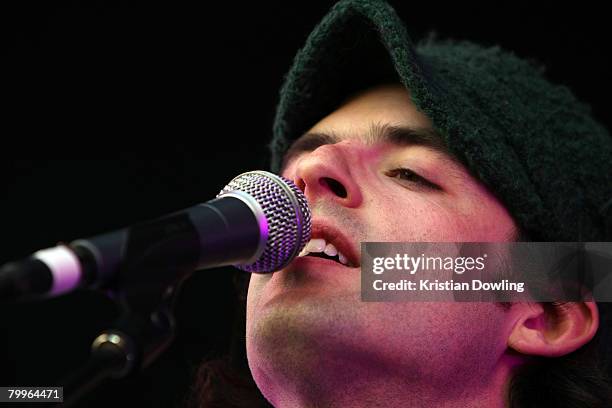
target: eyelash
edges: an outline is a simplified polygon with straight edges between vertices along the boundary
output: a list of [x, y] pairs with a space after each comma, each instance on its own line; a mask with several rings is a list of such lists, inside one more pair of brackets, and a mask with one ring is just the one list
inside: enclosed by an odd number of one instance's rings
[[387, 172], [386, 175], [395, 178], [417, 184], [423, 187], [438, 190], [442, 190], [439, 186], [431, 182], [409, 169], [405, 168], [397, 168]]

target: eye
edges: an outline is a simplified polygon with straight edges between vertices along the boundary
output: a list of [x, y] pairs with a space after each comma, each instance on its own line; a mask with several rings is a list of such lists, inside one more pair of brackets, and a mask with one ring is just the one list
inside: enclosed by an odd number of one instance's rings
[[405, 183], [409, 183], [410, 184], [437, 190], [441, 190], [441, 188], [437, 185], [424, 178], [413, 171], [409, 169], [405, 168], [396, 168], [385, 173], [387, 176], [398, 179]]

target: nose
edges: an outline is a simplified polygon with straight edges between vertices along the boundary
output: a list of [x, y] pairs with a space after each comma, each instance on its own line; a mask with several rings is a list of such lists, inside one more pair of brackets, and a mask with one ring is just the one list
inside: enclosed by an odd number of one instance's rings
[[351, 208], [359, 207], [363, 199], [360, 187], [353, 176], [355, 172], [353, 166], [355, 165], [351, 160], [351, 152], [349, 147], [338, 144], [331, 144], [318, 147], [314, 151], [303, 154], [298, 160], [294, 176], [294, 182], [304, 193], [308, 201], [312, 204], [320, 200], [332, 200], [340, 205]]

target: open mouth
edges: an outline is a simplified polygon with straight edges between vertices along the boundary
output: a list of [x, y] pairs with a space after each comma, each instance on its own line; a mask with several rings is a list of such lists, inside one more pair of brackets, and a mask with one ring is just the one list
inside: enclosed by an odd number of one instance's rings
[[347, 256], [340, 252], [332, 243], [328, 242], [323, 238], [315, 238], [310, 240], [298, 256], [301, 257], [307, 256], [328, 259], [349, 267], [353, 266], [348, 260]]
[[330, 256], [325, 254], [326, 253], [311, 253], [305, 256], [310, 257], [314, 257], [326, 259], [334, 261], [338, 263], [340, 263], [346, 266], [349, 264], [341, 262], [338, 256], [339, 255], [334, 256]]

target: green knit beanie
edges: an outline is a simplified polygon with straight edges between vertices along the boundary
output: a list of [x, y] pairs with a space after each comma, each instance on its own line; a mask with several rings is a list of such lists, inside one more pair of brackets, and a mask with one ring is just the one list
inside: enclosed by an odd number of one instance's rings
[[311, 33], [305, 45], [298, 53], [281, 89], [274, 125], [271, 146], [273, 171], [279, 171], [283, 154], [292, 142], [321, 119], [336, 109], [347, 96], [371, 86], [392, 81], [400, 82], [408, 89], [416, 107], [429, 117], [451, 151], [497, 196], [532, 241], [608, 241], [612, 239], [612, 139], [606, 129], [592, 118], [590, 108], [577, 100], [567, 87], [552, 84], [545, 79], [541, 69], [498, 47], [487, 48], [465, 41], [427, 39], [414, 46], [403, 24], [391, 6], [380, 0], [343, 0], [336, 4]]

